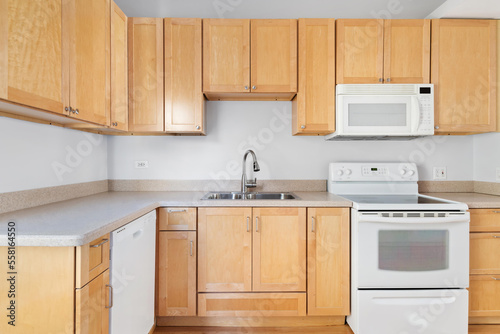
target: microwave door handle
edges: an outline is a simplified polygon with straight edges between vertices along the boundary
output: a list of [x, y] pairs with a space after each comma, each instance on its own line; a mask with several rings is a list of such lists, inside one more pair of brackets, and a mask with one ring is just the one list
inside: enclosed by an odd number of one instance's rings
[[420, 113], [421, 113], [419, 104], [418, 99], [416, 96], [411, 96], [411, 107], [412, 123], [411, 130], [412, 134], [416, 134], [418, 130], [420, 121]]
[[404, 217], [359, 217], [359, 223], [381, 223], [408, 224], [415, 223], [422, 224], [426, 223], [431, 224], [456, 223], [465, 223], [469, 222], [469, 216], [468, 215], [461, 217], [448, 217], [434, 218], [416, 217], [412, 218]]

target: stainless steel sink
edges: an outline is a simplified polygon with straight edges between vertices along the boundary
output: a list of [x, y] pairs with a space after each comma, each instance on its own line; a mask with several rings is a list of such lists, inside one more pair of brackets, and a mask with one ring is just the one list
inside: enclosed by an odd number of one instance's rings
[[246, 193], [236, 192], [210, 192], [203, 196], [201, 200], [264, 200], [285, 200], [296, 199], [298, 198], [295, 194], [287, 192], [281, 193], [264, 193], [250, 192]]

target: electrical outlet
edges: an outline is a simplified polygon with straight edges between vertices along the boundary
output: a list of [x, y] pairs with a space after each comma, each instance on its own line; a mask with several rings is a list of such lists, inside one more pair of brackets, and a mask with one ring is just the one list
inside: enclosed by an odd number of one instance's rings
[[499, 182], [500, 182], [500, 167], [497, 167], [496, 170], [496, 181]]
[[148, 168], [149, 166], [148, 161], [135, 161], [135, 168]]
[[447, 176], [446, 167], [434, 167], [433, 172], [433, 179], [436, 180], [446, 180], [447, 178]]

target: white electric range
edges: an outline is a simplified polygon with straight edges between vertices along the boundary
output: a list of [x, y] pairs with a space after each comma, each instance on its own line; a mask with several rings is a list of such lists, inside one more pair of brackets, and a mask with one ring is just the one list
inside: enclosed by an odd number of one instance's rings
[[367, 163], [333, 163], [329, 165], [328, 191], [354, 201], [351, 213], [351, 313], [347, 320], [355, 334], [468, 334], [468, 300], [469, 268], [469, 225], [470, 217], [465, 204], [418, 194], [418, 173], [415, 163]]

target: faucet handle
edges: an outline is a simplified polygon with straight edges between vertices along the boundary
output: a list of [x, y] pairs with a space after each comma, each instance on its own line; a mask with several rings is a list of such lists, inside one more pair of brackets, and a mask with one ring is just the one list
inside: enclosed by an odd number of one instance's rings
[[257, 179], [255, 178], [253, 179], [247, 180], [246, 184], [244, 185], [248, 188], [255, 188], [257, 185]]

